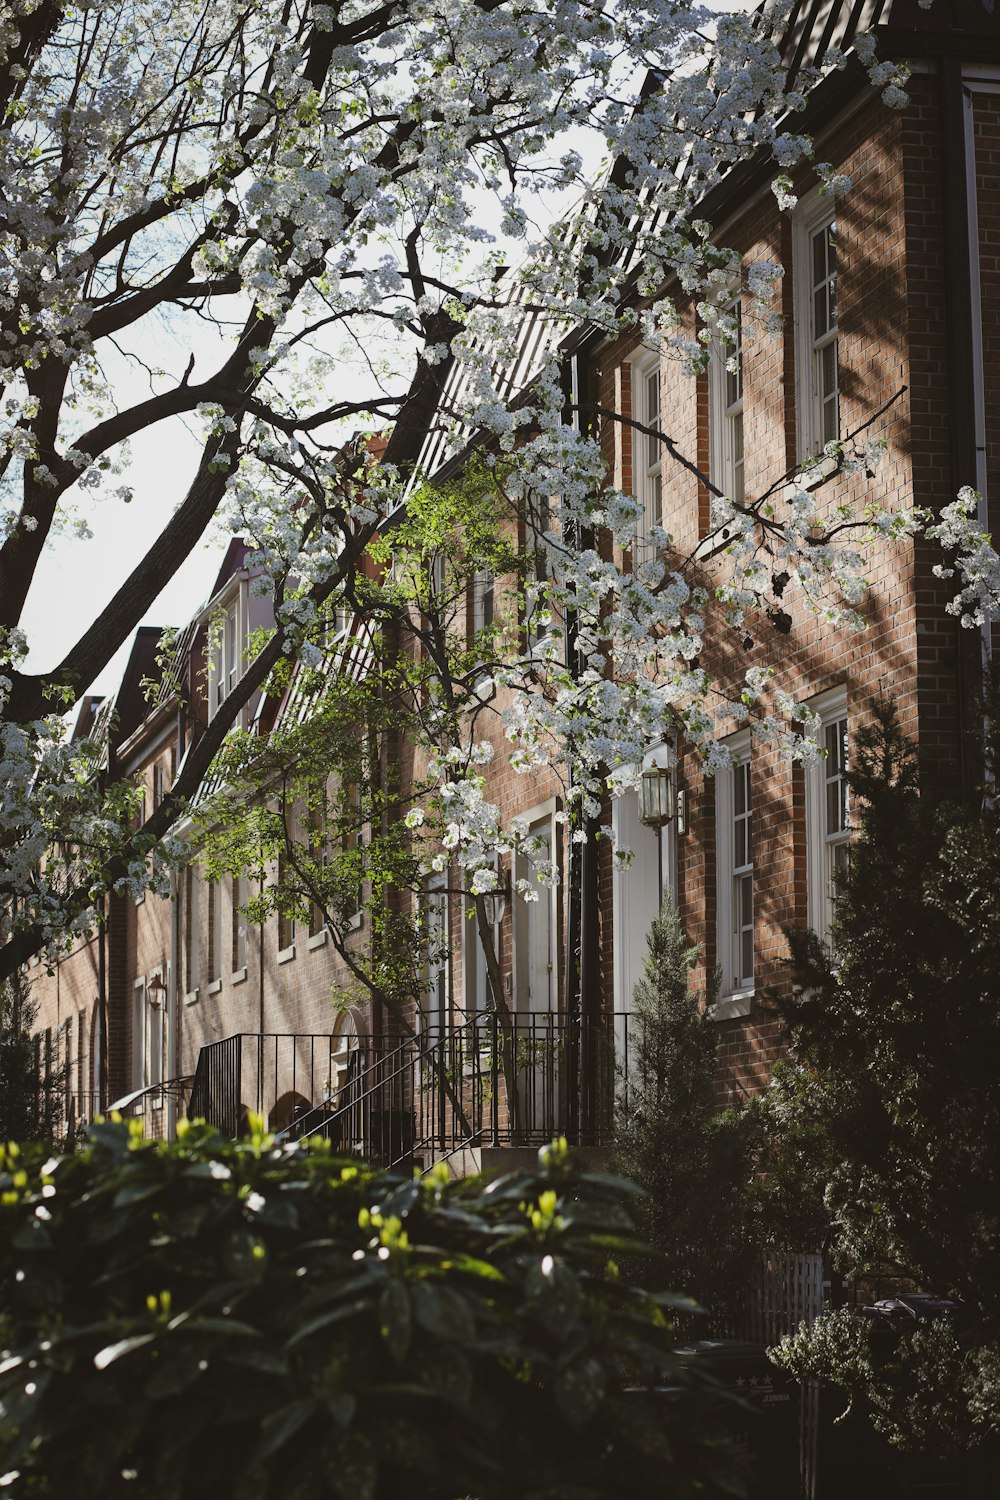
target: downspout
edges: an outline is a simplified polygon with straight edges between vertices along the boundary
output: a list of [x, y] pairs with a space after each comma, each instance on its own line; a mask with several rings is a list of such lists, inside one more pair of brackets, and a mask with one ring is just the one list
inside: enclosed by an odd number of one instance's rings
[[[262, 915], [258, 930], [259, 987], [258, 1002], [259, 1006], [258, 1023], [257, 1090], [256, 1112], [263, 1117], [264, 1110], [264, 1047], [265, 1025], [265, 938], [266, 934], [263, 902], [265, 885], [263, 872], [260, 877], [259, 888]], [[237, 1101], [238, 1108], [241, 1101]]]
[[[572, 763], [570, 759], [567, 785], [569, 814], [566, 826], [570, 833], [567, 852], [566, 891], [564, 906], [566, 957], [564, 968], [564, 1007], [567, 1037], [566, 1134], [573, 1144], [579, 1141], [581, 1102], [580, 1077], [581, 1051], [581, 954], [580, 950], [581, 910], [579, 899], [582, 886], [580, 878], [581, 848], [572, 836], [579, 822], [580, 810], [572, 796], [573, 780]], [[564, 641], [565, 664], [568, 672], [575, 680], [577, 673], [576, 642], [576, 613], [568, 608]], [[570, 381], [571, 423], [578, 430], [580, 423], [579, 409], [580, 357], [575, 354], [570, 357]]]
[[[177, 984], [179, 945], [179, 905], [180, 897], [177, 868], [171, 870], [170, 883], [170, 913], [169, 958], [167, 982], [167, 1048], [166, 1075], [168, 1080], [176, 1080], [178, 1076], [179, 1039], [178, 1035], [179, 1015]], [[170, 1140], [175, 1138], [178, 1113], [178, 1099], [171, 1088], [166, 1099], [167, 1121], [167, 1135]]]
[[[597, 1089], [598, 1076], [598, 1043], [601, 1006], [599, 927], [599, 853], [597, 842], [599, 818], [588, 817], [583, 824], [584, 839], [579, 846], [578, 957], [579, 1032], [580, 1038], [579, 1137], [582, 1144], [591, 1144], [596, 1137], [600, 1106]], [[585, 349], [572, 357], [573, 392], [578, 410], [589, 410], [590, 396], [588, 385], [589, 372]], [[575, 677], [579, 672], [580, 664], [574, 629], [571, 669]], [[583, 548], [593, 545], [594, 537], [584, 534], [578, 541]]]
[[[948, 53], [939, 62], [941, 113], [945, 268], [945, 307], [951, 441], [951, 477], [949, 502], [965, 484], [978, 488], [985, 455], [977, 453], [977, 399], [982, 404], [982, 370], [977, 364], [981, 335], [976, 321], [979, 299], [978, 266], [978, 225], [973, 233], [975, 206], [975, 166], [970, 99], [963, 84], [961, 59]], [[982, 635], [956, 623], [957, 682], [960, 783], [967, 794], [980, 782], [982, 769], [976, 746], [979, 730], [977, 707], [982, 685], [983, 649]]]
[[103, 895], [101, 919], [98, 925], [98, 1049], [99, 1053], [98, 1080], [98, 1112], [103, 1115], [106, 1111], [108, 1102], [108, 1058], [107, 974], [106, 955], [108, 905], [107, 897]]
[[[971, 353], [974, 402], [972, 415], [976, 489], [979, 495], [978, 520], [985, 531], [989, 529], [987, 483], [985, 389], [982, 334], [982, 292], [981, 281], [974, 100], [973, 92], [964, 83], [962, 88], [969, 251], [968, 268], [972, 323]], [[981, 626], [983, 662], [988, 665], [992, 655], [991, 631], [988, 622]]]

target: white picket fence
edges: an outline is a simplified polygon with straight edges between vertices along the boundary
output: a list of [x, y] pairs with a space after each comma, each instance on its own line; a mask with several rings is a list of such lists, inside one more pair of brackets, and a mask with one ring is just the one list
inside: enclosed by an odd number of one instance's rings
[[[824, 1283], [822, 1255], [770, 1249], [764, 1252], [757, 1275], [752, 1280], [744, 1323], [736, 1332], [747, 1339], [772, 1345], [803, 1322], [812, 1322], [824, 1308]], [[811, 1381], [802, 1390], [800, 1416], [800, 1473], [802, 1500], [816, 1500], [819, 1423], [819, 1387]]]

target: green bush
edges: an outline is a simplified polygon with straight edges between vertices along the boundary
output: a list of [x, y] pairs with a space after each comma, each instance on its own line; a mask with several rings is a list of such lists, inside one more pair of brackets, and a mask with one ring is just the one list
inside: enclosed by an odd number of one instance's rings
[[[729, 1457], [689, 1415], [703, 1398], [671, 1348], [669, 1309], [678, 1299], [652, 1296], [624, 1283], [610, 1258], [635, 1249], [622, 1182], [575, 1169], [560, 1144], [541, 1152], [539, 1174], [460, 1182], [381, 1175], [317, 1149], [278, 1147], [267, 1136], [234, 1143], [197, 1124], [174, 1143], [146, 1143], [119, 1122], [95, 1126], [83, 1150], [56, 1159], [11, 1147], [0, 1161], [0, 1435], [0, 1470], [13, 1494], [75, 1500], [305, 1497], [512, 1500], [719, 1494]], [[653, 1417], [628, 1386], [650, 1384], [675, 1388]]]

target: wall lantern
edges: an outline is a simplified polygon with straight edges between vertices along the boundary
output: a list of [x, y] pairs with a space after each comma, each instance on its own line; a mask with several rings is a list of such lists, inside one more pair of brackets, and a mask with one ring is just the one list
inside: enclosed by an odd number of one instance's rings
[[160, 973], [154, 973], [147, 983], [147, 990], [151, 1007], [157, 1010], [162, 1005], [167, 988]]
[[494, 928], [498, 928], [502, 924], [506, 911], [508, 892], [508, 875], [501, 869], [498, 873], [501, 882], [496, 889], [484, 893], [483, 898], [485, 913], [488, 924]]
[[687, 832], [687, 802], [686, 791], [677, 785], [677, 769], [675, 752], [669, 744], [661, 744], [645, 756], [639, 778], [638, 809], [640, 822], [650, 829], [659, 830], [673, 821], [678, 836]]
[[670, 766], [651, 764], [642, 769], [639, 787], [639, 819], [644, 826], [655, 829], [661, 828], [672, 820], [675, 814], [675, 791], [673, 773]]

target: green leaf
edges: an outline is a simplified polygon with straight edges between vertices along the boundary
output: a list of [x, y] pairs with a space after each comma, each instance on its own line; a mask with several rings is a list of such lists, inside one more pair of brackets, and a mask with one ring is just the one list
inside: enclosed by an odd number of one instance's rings
[[287, 1361], [279, 1355], [264, 1349], [259, 1349], [252, 1346], [240, 1346], [236, 1350], [228, 1351], [221, 1356], [220, 1362], [235, 1368], [250, 1369], [281, 1378], [287, 1378], [289, 1369]]
[[383, 1292], [378, 1304], [380, 1332], [396, 1362], [402, 1364], [410, 1347], [412, 1332], [412, 1320], [410, 1294], [404, 1282], [396, 1277], [390, 1279]]
[[355, 1397], [345, 1392], [335, 1396], [328, 1405], [332, 1415], [339, 1425], [346, 1428], [350, 1425], [356, 1412], [357, 1404]]
[[467, 1302], [459, 1292], [448, 1287], [423, 1281], [413, 1285], [410, 1292], [415, 1319], [424, 1329], [440, 1338], [462, 1342], [471, 1342], [475, 1337], [475, 1320]]
[[134, 1335], [107, 1346], [94, 1356], [93, 1363], [98, 1370], [103, 1370], [122, 1357], [154, 1341], [157, 1335], [152, 1332], [140, 1335]]
[[566, 1365], [557, 1375], [554, 1385], [554, 1393], [557, 1405], [565, 1418], [573, 1426], [580, 1427], [591, 1418], [603, 1401], [607, 1391], [607, 1379], [602, 1366], [592, 1357]]
[[286, 1351], [293, 1349], [319, 1331], [340, 1322], [355, 1316], [359, 1313], [372, 1311], [373, 1297], [366, 1297], [353, 1300], [313, 1319], [296, 1331], [284, 1346]]
[[156, 1363], [143, 1388], [146, 1396], [153, 1401], [178, 1395], [195, 1383], [203, 1372], [199, 1370], [198, 1363], [193, 1354], [185, 1354], [183, 1357], [160, 1361]]
[[126, 1184], [117, 1190], [112, 1201], [112, 1208], [116, 1210], [147, 1200], [163, 1191], [164, 1185], [162, 1181]]
[[272, 1456], [287, 1444], [290, 1440], [317, 1411], [317, 1402], [310, 1398], [293, 1402], [268, 1415], [262, 1423], [262, 1437], [254, 1456], [256, 1462], [261, 1462]]

